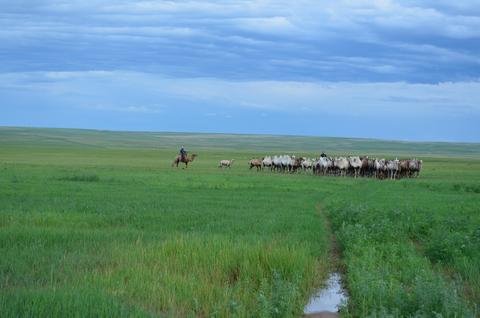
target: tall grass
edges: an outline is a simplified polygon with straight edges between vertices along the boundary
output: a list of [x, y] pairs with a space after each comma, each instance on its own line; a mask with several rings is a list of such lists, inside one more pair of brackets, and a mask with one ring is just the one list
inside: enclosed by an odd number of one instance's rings
[[[424, 158], [424, 172], [419, 179], [394, 181], [360, 180], [299, 175], [277, 175], [266, 172], [249, 171], [246, 162], [250, 157], [261, 155], [256, 149], [227, 152], [205, 146], [188, 170], [169, 168], [176, 150], [122, 149], [107, 149], [108, 141], [97, 136], [86, 146], [82, 146], [82, 137], [75, 134], [76, 145], [26, 144], [4, 145], [0, 154], [0, 309], [1, 317], [165, 317], [298, 317], [312, 292], [322, 285], [333, 263], [329, 254], [329, 233], [317, 210], [319, 202], [324, 206], [341, 247], [341, 260], [350, 297], [348, 305], [343, 314], [348, 317], [469, 317], [479, 314], [475, 304], [480, 302], [480, 234], [479, 196], [480, 164], [477, 160]], [[228, 171], [217, 169], [218, 160], [236, 158], [236, 164]], [[7, 140], [19, 140], [15, 135]]]
[[162, 170], [153, 169], [158, 163], [152, 160], [152, 165], [137, 167], [137, 162], [121, 161], [113, 154], [111, 160], [123, 166], [110, 165], [101, 160], [95, 163], [77, 158], [80, 163], [72, 166], [68, 151], [66, 157], [42, 162], [35, 160], [21, 164], [1, 162], [2, 175], [0, 197], [0, 290], [0, 311], [7, 316], [59, 317], [81, 315], [95, 317], [127, 316], [210, 317], [249, 317], [253, 315], [267, 317], [298, 317], [311, 292], [321, 284], [328, 271], [328, 236], [315, 208], [322, 195], [309, 190], [317, 183], [313, 179], [305, 183], [303, 178], [250, 173], [242, 170], [227, 172], [201, 164], [189, 171], [173, 170], [166, 164]]
[[296, 316], [303, 305], [302, 290], [309, 290], [311, 281], [316, 278], [317, 271], [315, 259], [306, 248], [288, 244], [270, 243], [245, 243], [219, 236], [199, 238], [195, 235], [187, 235], [173, 238], [160, 243], [155, 243], [139, 246], [127, 246], [116, 248], [113, 258], [119, 261], [113, 267], [98, 273], [94, 280], [101, 281], [102, 285], [125, 301], [139, 304], [150, 312], [165, 313], [175, 317], [193, 314], [197, 316], [214, 316], [223, 317], [234, 315], [245, 317], [253, 314], [282, 317]]
[[[480, 198], [474, 192], [457, 190], [457, 179], [464, 178], [463, 182], [474, 188], [479, 171], [470, 169], [470, 164], [454, 168], [442, 164], [444, 171], [427, 171], [425, 176], [417, 181], [407, 180], [385, 184], [366, 181], [364, 185], [350, 192], [347, 199], [335, 194], [328, 199], [328, 208], [334, 229], [342, 247], [347, 274], [347, 283], [352, 296], [346, 315], [360, 317], [390, 315], [395, 317], [410, 316], [430, 317], [435, 314], [444, 317], [474, 317], [479, 314], [480, 282], [480, 246], [477, 237], [480, 221], [478, 210]], [[445, 177], [453, 171], [457, 172], [452, 178]]]

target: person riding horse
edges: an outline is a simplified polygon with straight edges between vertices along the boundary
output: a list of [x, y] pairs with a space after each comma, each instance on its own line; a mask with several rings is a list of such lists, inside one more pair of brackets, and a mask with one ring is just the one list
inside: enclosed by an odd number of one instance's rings
[[179, 152], [180, 153], [180, 157], [181, 161], [184, 161], [186, 157], [187, 153], [187, 152], [184, 147], [185, 146], [182, 146]]

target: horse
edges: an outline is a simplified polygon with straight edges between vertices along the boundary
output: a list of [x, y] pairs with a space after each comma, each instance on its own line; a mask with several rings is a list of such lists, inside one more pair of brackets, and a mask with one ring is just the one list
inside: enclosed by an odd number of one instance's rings
[[193, 154], [190, 156], [187, 155], [183, 157], [180, 155], [178, 155], [176, 159], [173, 161], [172, 166], [173, 167], [174, 165], [178, 168], [179, 163], [182, 162], [185, 164], [185, 168], [188, 168], [188, 163], [193, 162], [197, 154]]

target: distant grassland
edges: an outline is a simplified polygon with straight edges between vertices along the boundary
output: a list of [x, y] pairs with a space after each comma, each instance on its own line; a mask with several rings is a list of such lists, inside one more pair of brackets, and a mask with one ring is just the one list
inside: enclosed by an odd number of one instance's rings
[[387, 155], [393, 156], [440, 157], [480, 158], [480, 143], [413, 142], [350, 138], [291, 136], [251, 135], [192, 133], [142, 132], [125, 132], [71, 129], [41, 129], [0, 127], [1, 146], [35, 147], [42, 146], [53, 148], [63, 147], [89, 149], [105, 148], [110, 149], [178, 149], [182, 144], [194, 151], [207, 150], [216, 150], [265, 154], [277, 152], [304, 152], [317, 154], [324, 152], [332, 154]]
[[[58, 129], [0, 128], [0, 317], [299, 317], [312, 292], [321, 285], [331, 270], [340, 268], [350, 295], [349, 305], [341, 311], [345, 317], [473, 317], [479, 314], [480, 288], [480, 150], [479, 144], [415, 143], [329, 138], [229, 135], [108, 132]], [[250, 157], [271, 153], [294, 152], [312, 156], [322, 152], [424, 158], [424, 170], [420, 178], [393, 181], [309, 176], [302, 174], [287, 175], [249, 171], [246, 163]], [[188, 170], [172, 169], [170, 164], [181, 144], [199, 156]], [[340, 246], [340, 262], [335, 261], [330, 252], [332, 232]], [[230, 171], [217, 168], [219, 159], [237, 159]]]

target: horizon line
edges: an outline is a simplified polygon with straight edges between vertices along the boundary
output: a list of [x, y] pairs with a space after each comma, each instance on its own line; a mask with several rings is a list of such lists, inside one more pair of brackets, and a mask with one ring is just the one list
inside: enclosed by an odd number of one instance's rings
[[398, 142], [396, 143], [414, 143], [418, 144], [427, 143], [450, 144], [480, 145], [480, 141], [471, 142], [469, 141], [456, 141], [434, 140], [417, 140], [395, 139], [386, 139], [370, 137], [333, 136], [318, 135], [284, 134], [260, 133], [250, 133], [228, 132], [212, 132], [190, 131], [173, 131], [151, 130], [131, 130], [113, 129], [93, 128], [71, 127], [34, 126], [18, 126], [0, 125], [0, 129], [6, 128], [23, 129], [41, 129], [68, 130], [66, 129], [74, 130], [95, 131], [99, 132], [138, 133], [166, 133], [189, 134], [203, 134], [224, 135], [247, 136], [258, 136], [281, 137], [317, 138], [349, 139], [369, 141]]

